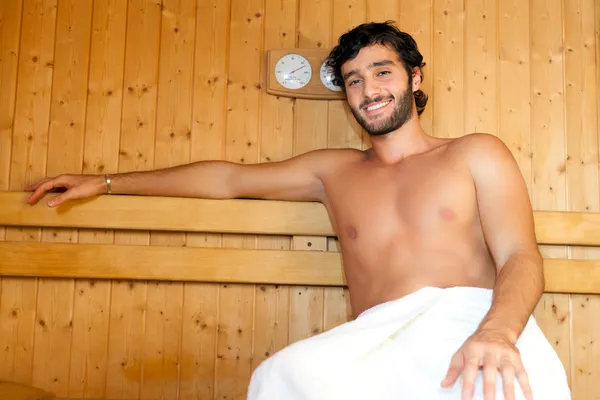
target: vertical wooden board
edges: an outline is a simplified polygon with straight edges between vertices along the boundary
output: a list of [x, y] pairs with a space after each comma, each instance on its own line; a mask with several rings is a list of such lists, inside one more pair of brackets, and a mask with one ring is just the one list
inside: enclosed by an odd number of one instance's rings
[[[121, 112], [127, 3], [113, 0], [94, 2], [92, 29], [86, 122], [83, 164], [83, 173], [92, 174], [112, 173], [118, 171], [118, 158]], [[75, 291], [69, 396], [74, 397], [105, 397], [106, 387], [107, 362], [111, 285], [110, 281], [76, 280]], [[105, 230], [81, 230], [79, 234], [79, 243], [113, 243], [113, 232]]]
[[[113, 281], [111, 289], [109, 330], [109, 344], [106, 391], [106, 398], [138, 399], [141, 394], [142, 354], [142, 344], [144, 340], [144, 334], [146, 327], [146, 306], [147, 286], [146, 282], [128, 281]], [[138, 241], [134, 239], [134, 243]]]
[[[328, 148], [348, 148], [363, 149], [363, 138], [367, 139], [366, 133], [354, 117], [348, 105], [346, 100], [333, 100], [328, 102]], [[340, 36], [353, 28], [366, 21], [367, 9], [367, 5], [363, 2], [355, 0], [334, 1], [330, 43], [334, 46]]]
[[571, 373], [572, 391], [573, 399], [596, 399], [600, 398], [600, 387], [598, 384], [598, 376], [600, 373], [600, 346], [597, 339], [600, 338], [600, 325], [598, 322], [598, 315], [600, 315], [600, 295], [573, 295], [572, 300], [573, 307], [572, 318], [573, 342], [572, 370]]
[[560, 359], [565, 369], [570, 385], [571, 383], [570, 365], [571, 363], [570, 343], [571, 337], [571, 303], [569, 295], [555, 294], [544, 294], [534, 312], [534, 316], [538, 324], [550, 343], [557, 352]]
[[[216, 344], [218, 312], [217, 303], [219, 286], [214, 284], [185, 283], [184, 288], [184, 295], [182, 325], [182, 339], [180, 379], [179, 386], [179, 396], [180, 400], [195, 399], [213, 399], [216, 350]], [[199, 242], [192, 245], [200, 247]]]
[[[161, 3], [150, 2], [143, 0], [129, 0], [127, 12], [124, 74], [122, 90], [122, 112], [118, 171], [124, 172], [148, 170], [153, 168], [158, 84], [158, 66], [160, 39]], [[108, 364], [106, 394], [107, 398], [138, 398], [141, 393], [142, 369], [142, 349], [146, 324], [146, 308], [147, 286], [146, 282], [113, 282], [111, 293], [111, 313], [109, 329], [109, 337]], [[119, 231], [114, 234], [116, 244], [126, 244], [145, 245], [149, 244], [149, 234], [145, 232], [127, 232]]]
[[[11, 151], [14, 119], [19, 51], [19, 41], [21, 28], [22, 0], [0, 2], [0, 190], [7, 190], [9, 185], [10, 151]], [[0, 239], [4, 238], [4, 229], [0, 226]]]
[[21, 36], [16, 106], [11, 159], [10, 190], [23, 190], [24, 186], [41, 178], [45, 175], [46, 166], [50, 105], [54, 67], [54, 47], [56, 24], [57, 0], [25, 0], [23, 4], [23, 18]]
[[498, 125], [497, 111], [498, 113], [497, 48], [497, 0], [471, 0], [465, 2], [466, 13], [465, 32], [465, 94], [466, 98], [465, 113], [465, 132], [483, 132], [497, 135]]
[[[294, 117], [294, 141], [293, 154], [297, 155], [318, 149], [327, 148], [328, 142], [328, 101], [297, 99]], [[297, 286], [290, 288], [290, 297], [289, 344], [313, 335], [323, 331], [323, 309], [324, 287], [303, 287]], [[299, 0], [298, 9], [298, 34], [296, 46], [303, 48], [329, 48], [333, 46], [331, 35], [334, 2], [330, 0]], [[323, 238], [313, 237], [294, 237], [292, 241], [292, 249], [306, 249], [310, 248], [307, 243], [313, 244], [322, 250], [326, 250], [326, 243], [322, 243]]]
[[[324, 101], [300, 99], [296, 99], [294, 115], [294, 156], [313, 150], [327, 148], [327, 133], [328, 125], [323, 122], [328, 120], [328, 104]], [[331, 14], [334, 0], [299, 0], [298, 7], [298, 29], [296, 46], [302, 48], [330, 48], [334, 43], [329, 43], [330, 33]]]
[[366, 22], [384, 22], [389, 20], [394, 21], [398, 26], [400, 21], [403, 0], [368, 0], [370, 1], [365, 1], [367, 10], [366, 15]]
[[[324, 331], [323, 321], [324, 309], [324, 288], [317, 287], [297, 286], [290, 287], [290, 313], [289, 344], [318, 334]], [[292, 242], [292, 249], [306, 251], [327, 251], [327, 238], [322, 237], [294, 236]]]
[[[530, 14], [537, 16], [531, 19], [531, 90], [532, 102], [531, 129], [533, 137], [532, 145], [534, 154], [533, 165], [532, 200], [534, 209], [566, 211], [565, 141], [563, 75], [563, 49], [562, 30], [556, 28], [562, 26], [562, 13], [560, 0], [546, 1], [533, 0], [531, 4]], [[557, 351], [568, 372], [570, 371], [570, 331], [568, 325], [563, 322], [563, 318], [570, 322], [570, 299], [568, 295], [557, 295], [545, 294], [542, 299], [536, 310], [536, 315], [542, 323], [544, 331]], [[567, 257], [566, 247], [541, 247], [544, 257]], [[561, 316], [564, 312], [563, 317], [557, 319], [557, 311]], [[556, 307], [547, 307], [549, 303]]]
[[175, 283], [167, 282], [149, 282], [147, 291], [146, 320], [146, 330], [143, 345], [144, 345], [142, 369], [141, 398], [166, 399], [176, 398], [178, 391], [181, 340], [183, 304], [183, 284], [179, 282]]
[[518, 0], [498, 1], [498, 48], [499, 68], [498, 72], [499, 98], [498, 136], [510, 150], [519, 166], [521, 172], [525, 180], [530, 198], [532, 197], [532, 134], [530, 126], [531, 119], [530, 62], [530, 43], [529, 36], [530, 30], [529, 3]]
[[[73, 322], [72, 345], [70, 363], [69, 396], [80, 398], [96, 398], [105, 396], [107, 365], [108, 331], [109, 325], [110, 295], [111, 286], [109, 281], [76, 280], [75, 285], [75, 296], [73, 308]], [[97, 243], [107, 243], [100, 240], [90, 242]]]
[[[56, 44], [48, 146], [47, 174], [54, 175], [65, 173], [81, 173], [86, 107], [92, 9], [92, 1], [70, 1], [59, 1], [57, 12]], [[33, 368], [33, 385], [50, 391], [59, 396], [65, 396], [68, 392], [69, 380], [73, 309], [74, 279], [40, 279], [38, 291], [37, 320], [39, 325], [35, 332]], [[69, 229], [62, 230], [42, 229], [42, 240], [50, 242], [76, 242], [77, 231]]]
[[[227, 58], [230, 6], [228, 1], [216, 0], [201, 0], [197, 2], [196, 17], [196, 32], [194, 40], [195, 50], [192, 110], [192, 128], [190, 142], [190, 157], [192, 162], [204, 160], [222, 159], [224, 154], [226, 96], [227, 92]], [[219, 284], [185, 283], [182, 326], [181, 364], [179, 388], [180, 399], [214, 399], [214, 390]], [[221, 235], [212, 234], [187, 233], [187, 246], [198, 247], [221, 247]]]
[[[189, 145], [191, 136], [192, 96], [195, 24], [195, 0], [178, 1], [174, 0], [162, 0], [162, 10], [157, 107], [156, 114], [156, 134], [154, 168], [158, 169], [189, 163]], [[142, 381], [142, 398], [151, 396], [156, 398], [165, 399], [176, 398], [178, 392], [183, 304], [183, 282], [170, 283], [160, 282], [149, 284], [147, 302], [147, 327], [144, 344], [144, 355]], [[150, 245], [175, 246], [183, 246], [186, 242], [185, 233], [169, 233], [151, 232], [150, 237]]]
[[37, 292], [37, 278], [20, 278], [2, 277], [2, 288], [0, 292], [0, 344], [3, 350], [0, 354], [0, 379], [13, 381], [22, 384], [30, 385], [32, 376], [33, 335], [34, 329]]
[[[265, 4], [263, 0], [239, 0], [231, 3], [227, 106], [225, 159], [231, 162], [242, 163], [258, 163], [261, 104], [261, 80], [264, 43], [263, 45]], [[217, 342], [217, 352], [214, 397], [221, 399], [240, 399], [246, 397], [247, 387], [252, 371], [252, 353], [255, 285], [222, 285], [219, 294], [219, 316]], [[256, 236], [223, 235], [223, 247], [248, 248], [256, 248]]]
[[[562, 26], [561, 13], [561, 2], [557, 0], [548, 1], [534, 0], [531, 4], [531, 14], [537, 16], [531, 19], [531, 75], [532, 105], [531, 128], [533, 135], [534, 163], [533, 168], [533, 204], [535, 209], [565, 211], [566, 207], [565, 151], [566, 145], [565, 140], [563, 74], [562, 30], [556, 28]], [[557, 248], [553, 252], [548, 249], [547, 256], [566, 256], [564, 248]]]
[[[23, 4], [16, 104], [11, 157], [9, 190], [23, 190], [25, 185], [43, 177], [46, 167], [49, 116], [54, 57], [54, 41], [56, 18], [56, 0], [27, 0]], [[32, 374], [33, 340], [34, 335], [37, 294], [37, 278], [4, 278], [2, 282], [0, 306], [0, 347], [8, 350], [0, 353], [0, 367], [3, 371], [2, 375], [20, 383], [31, 384]], [[23, 240], [36, 241], [40, 240], [40, 229], [6, 228], [6, 240]]]
[[[256, 287], [255, 299], [254, 326], [258, 327], [255, 331], [253, 345], [252, 370], [256, 369], [261, 362], [286, 346], [288, 342], [289, 298], [289, 287], [277, 285], [261, 285]], [[274, 162], [290, 158], [293, 154], [294, 100], [290, 98], [273, 96], [263, 91], [261, 95], [261, 117], [259, 153], [259, 162]], [[286, 0], [284, 1], [267, 1], [265, 8], [265, 24], [264, 51], [280, 48], [294, 48], [297, 31], [296, 23], [298, 10], [298, 0]], [[261, 249], [290, 249], [291, 241], [289, 237], [258, 237], [257, 247]], [[261, 75], [261, 87], [265, 86], [266, 70]]]
[[[598, 78], [596, 74], [597, 63], [595, 46], [594, 0], [577, 0], [568, 7], [563, 7], [565, 47], [565, 94], [567, 146], [567, 185], [569, 200], [569, 211], [600, 212], [598, 164]], [[600, 398], [597, 382], [600, 375], [600, 361], [598, 346], [594, 344], [600, 337], [600, 323], [596, 322], [600, 307], [600, 296], [572, 295], [572, 339], [571, 376], [574, 398]], [[600, 255], [599, 248], [572, 248], [569, 255], [573, 258], [599, 259]]]
[[[22, 1], [0, 2], [0, 190], [7, 190], [9, 186], [9, 173], [15, 113], [16, 91], [21, 27]], [[0, 379], [11, 379], [14, 375], [10, 358], [14, 356], [19, 344], [11, 340], [18, 339], [18, 332], [13, 331], [19, 325], [7, 321], [14, 321], [19, 318], [19, 312], [13, 306], [10, 295], [5, 299], [3, 288], [16, 289], [15, 281], [5, 278], [0, 278], [0, 346], [4, 349], [3, 354], [0, 358]], [[5, 228], [0, 225], [0, 241], [5, 239]], [[10, 361], [5, 364], [1, 361]], [[8, 299], [8, 304], [3, 303]]]
[[400, 0], [400, 9], [399, 28], [412, 36], [417, 43], [418, 49], [423, 56], [425, 65], [422, 71], [423, 78], [421, 86], [421, 90], [430, 98], [420, 118], [421, 123], [424, 130], [429, 133], [433, 133], [433, 104], [431, 100], [431, 95], [433, 94], [434, 78], [433, 40], [433, 25], [432, 27], [433, 0], [424, 0], [416, 2], [411, 0]]
[[464, 0], [434, 0], [433, 17], [433, 60], [432, 77], [434, 81], [432, 103], [435, 113], [433, 117], [433, 134], [437, 137], [459, 137], [464, 135], [465, 123], [465, 81], [464, 77], [465, 51], [464, 35], [465, 31]]

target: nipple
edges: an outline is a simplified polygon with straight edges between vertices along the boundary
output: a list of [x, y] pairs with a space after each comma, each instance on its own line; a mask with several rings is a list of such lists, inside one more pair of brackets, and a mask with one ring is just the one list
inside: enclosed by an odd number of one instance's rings
[[347, 229], [347, 233], [350, 238], [355, 239], [357, 236], [357, 231], [355, 227], [351, 225]]

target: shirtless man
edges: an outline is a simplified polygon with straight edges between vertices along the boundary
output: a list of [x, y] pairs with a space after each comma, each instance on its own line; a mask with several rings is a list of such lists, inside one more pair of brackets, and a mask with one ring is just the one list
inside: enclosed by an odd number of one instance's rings
[[[423, 131], [418, 118], [428, 99], [421, 90], [423, 60], [413, 39], [390, 24], [364, 24], [342, 36], [330, 59], [354, 116], [370, 136], [372, 147], [365, 151], [350, 149], [323, 149], [309, 152], [283, 161], [246, 165], [222, 161], [203, 161], [160, 170], [114, 174], [110, 176], [113, 194], [173, 196], [219, 199], [250, 198], [321, 202], [326, 206], [340, 243], [353, 314], [358, 315], [371, 308], [408, 295], [428, 286], [440, 288], [467, 287], [494, 289], [490, 310], [446, 365], [447, 373], [439, 385], [451, 388], [462, 375], [462, 399], [473, 399], [476, 374], [482, 374], [484, 399], [497, 399], [497, 380], [501, 377], [505, 399], [514, 399], [517, 383], [527, 399], [532, 399], [532, 389], [516, 344], [544, 290], [543, 265], [536, 241], [532, 211], [525, 183], [518, 167], [507, 147], [496, 137], [486, 134], [469, 134], [453, 139], [434, 138]], [[93, 175], [62, 175], [42, 180], [26, 189], [34, 191], [28, 202], [34, 205], [49, 189], [65, 187], [66, 191], [50, 199], [49, 206], [56, 206], [68, 200], [90, 197], [107, 192], [105, 177]]]

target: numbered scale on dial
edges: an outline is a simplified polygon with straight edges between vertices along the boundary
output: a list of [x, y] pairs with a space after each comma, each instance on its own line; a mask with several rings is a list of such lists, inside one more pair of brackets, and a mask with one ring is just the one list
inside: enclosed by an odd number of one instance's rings
[[299, 89], [307, 85], [312, 77], [312, 67], [306, 58], [297, 54], [288, 54], [279, 59], [275, 67], [275, 75], [279, 84], [288, 89]]

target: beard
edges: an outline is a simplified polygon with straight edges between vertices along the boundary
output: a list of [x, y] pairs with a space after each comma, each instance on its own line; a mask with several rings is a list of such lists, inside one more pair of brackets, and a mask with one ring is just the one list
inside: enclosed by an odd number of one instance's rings
[[408, 87], [399, 99], [399, 102], [392, 111], [391, 115], [386, 118], [381, 117], [377, 120], [369, 123], [360, 113], [360, 109], [370, 103], [391, 100], [390, 106], [394, 104], [394, 98], [391, 96], [387, 98], [381, 97], [377, 97], [372, 99], [368, 98], [362, 102], [358, 110], [350, 107], [352, 113], [357, 121], [368, 134], [374, 136], [384, 135], [398, 129], [406, 123], [412, 116], [412, 107], [414, 100], [412, 91]]

